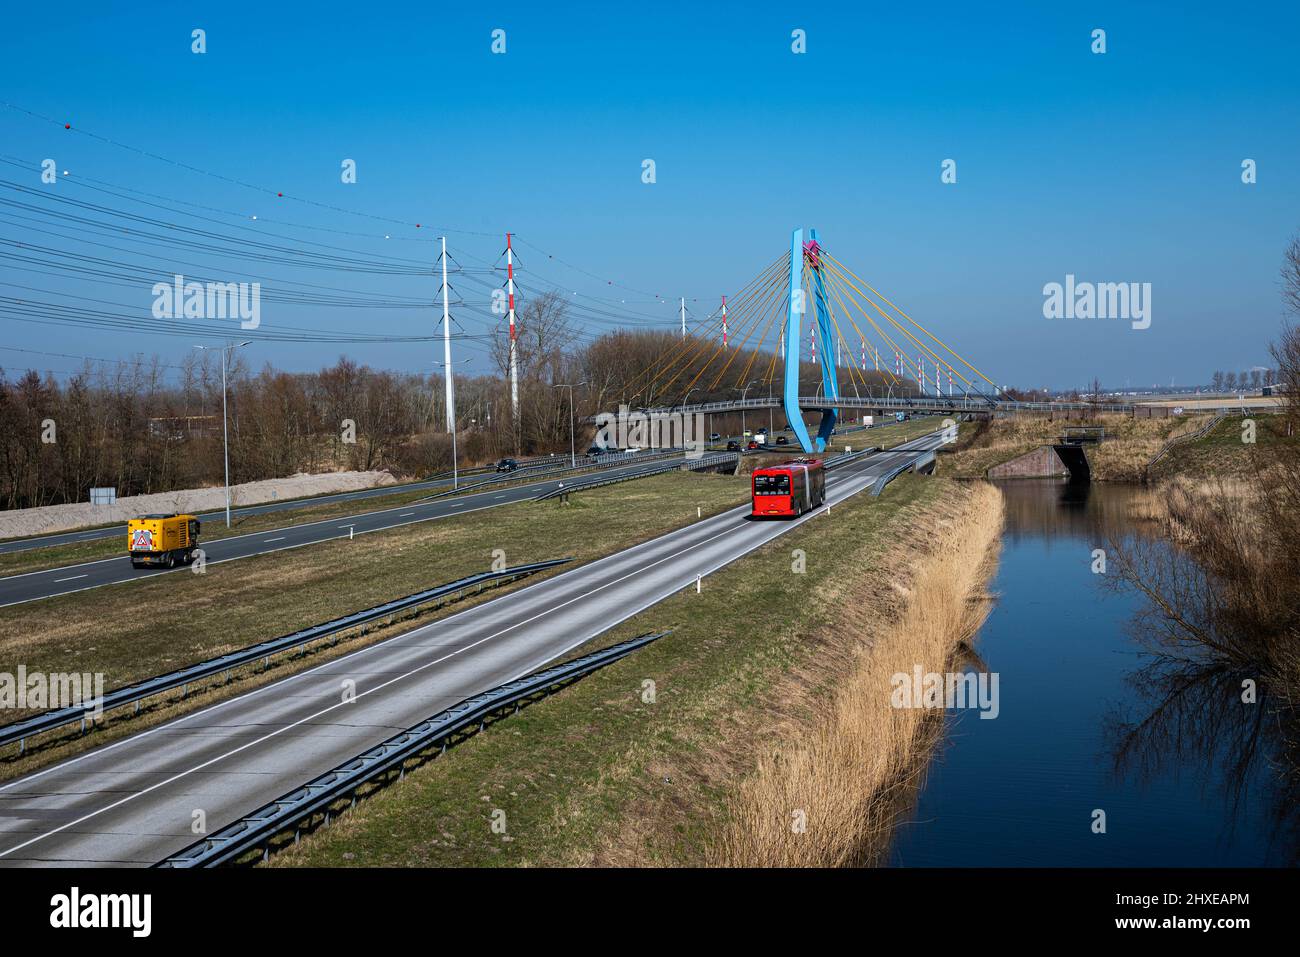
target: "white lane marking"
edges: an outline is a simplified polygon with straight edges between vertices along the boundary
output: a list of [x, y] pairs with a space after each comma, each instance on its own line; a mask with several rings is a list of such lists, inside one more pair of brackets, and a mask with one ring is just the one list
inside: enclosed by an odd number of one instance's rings
[[[68, 570], [79, 567], [87, 567], [91, 565], [100, 564], [107, 562], [120, 561], [121, 557], [116, 557], [90, 561], [62, 567], [52, 571], [57, 571]], [[395, 506], [385, 509], [379, 509], [366, 512], [354, 517], [358, 518], [363, 517], [369, 517], [377, 515], [381, 515], [387, 512], [394, 512], [405, 506]], [[517, 490], [538, 489], [548, 488], [551, 483], [547, 482], [539, 482], [535, 483], [522, 483], [514, 488]], [[0, 577], [0, 581], [40, 574], [48, 574], [53, 570], [49, 569]], [[303, 523], [290, 526], [295, 530], [313, 527], [317, 525], [327, 524], [331, 519], [324, 519], [313, 522]], [[225, 537], [219, 540], [223, 542], [232, 542], [251, 537], [259, 533], [253, 532], [238, 535]], [[20, 604], [30, 601], [40, 600], [51, 596], [38, 596], [38, 597], [17, 602], [11, 602], [4, 605], [0, 605], [0, 607], [8, 607], [12, 605]], [[621, 468], [617, 468], [610, 471], [608, 475], [621, 475], [625, 471], [636, 467], [628, 466], [627, 469]], [[485, 492], [478, 495], [469, 495], [465, 497], [472, 501], [489, 494]], [[372, 531], [383, 530], [398, 526], [384, 526], [377, 529], [372, 529]], [[429, 518], [434, 519], [445, 517], [447, 515], [434, 515]], [[323, 539], [305, 543], [303, 544], [314, 544], [328, 539]], [[427, 487], [432, 487], [432, 484], [445, 484], [445, 482], [433, 483]], [[208, 565], [216, 564], [216, 562], [209, 560]], [[412, 486], [412, 489], [418, 489], [420, 486]], [[221, 513], [211, 513], [218, 516]], [[349, 526], [338, 526], [344, 528]], [[241, 514], [237, 512], [231, 514]]]
[[400, 513], [402, 514], [398, 516], [400, 517], [407, 517], [416, 513], [412, 512], [407, 512], [405, 513]]
[[[578, 595], [559, 605], [549, 607], [531, 618], [511, 624], [501, 631], [488, 635], [433, 661], [428, 662], [365, 691], [353, 695], [351, 699], [334, 703], [327, 707], [239, 746], [83, 816], [0, 852], [3, 857], [121, 806], [137, 798], [166, 786], [245, 750], [258, 745], [337, 709], [350, 707], [358, 700], [414, 675], [501, 635], [553, 613], [576, 602], [585, 600], [593, 591]], [[651, 564], [598, 587], [594, 591], [598, 591], [639, 575], [645, 571], [679, 556], [669, 555]], [[696, 548], [728, 533], [724, 531], [689, 548]]]
[[453, 508], [457, 508], [464, 507], [464, 503], [452, 503], [451, 506]]
[[[136, 577], [121, 579], [117, 581], [101, 583], [62, 593], [57, 596], [53, 595], [41, 595], [30, 598], [13, 601], [0, 604], [0, 608], [11, 607], [36, 601], [46, 600], [53, 597], [60, 597], [98, 588], [135, 581]], [[928, 451], [928, 448], [907, 448], [915, 443], [921, 443], [939, 434], [936, 432], [904, 443], [892, 450], [884, 450], [872, 454], [888, 456], [906, 451]], [[284, 546], [279, 549], [269, 550], [260, 554], [270, 554], [282, 550], [286, 550], [307, 547], [324, 542], [334, 540], [330, 538], [324, 538], [322, 539], [315, 539], [299, 543], [289, 546]], [[252, 556], [233, 556], [229, 558], [213, 560], [214, 559], [208, 559], [208, 565], [213, 565], [231, 561], [242, 560], [247, 557]], [[0, 584], [11, 578], [16, 578], [39, 574], [49, 574], [51, 570], [35, 571], [20, 575], [8, 576], [4, 578], [0, 578]], [[398, 527], [406, 523], [396, 523], [392, 525], [385, 526], [364, 530], [360, 534], [365, 534], [369, 532], [375, 532], [387, 530]], [[77, 566], [67, 566], [67, 568], [84, 567], [91, 564], [97, 564], [109, 561], [120, 561], [120, 558], [98, 560], [97, 562], [92, 562]], [[421, 521], [429, 521], [436, 520], [450, 516], [450, 512], [442, 515], [433, 515], [421, 519]], [[490, 509], [495, 506], [485, 505], [477, 508], [471, 509], [467, 512], [461, 514], [468, 514], [471, 512]], [[313, 525], [324, 524], [326, 520], [325, 521], [294, 526], [297, 529], [310, 527]], [[232, 536], [232, 537], [219, 540], [223, 542], [233, 541], [247, 536]], [[382, 514], [386, 511], [396, 511], [396, 508], [367, 513], [367, 515], [373, 515]], [[181, 570], [176, 570], [158, 569], [158, 574], [174, 573]], [[4, 790], [6, 786], [0, 785], [0, 791]], [[746, 509], [750, 506], [741, 506], [737, 507]], [[865, 456], [862, 464], [866, 464]], [[339, 526], [342, 528], [346, 528], [350, 526]], [[598, 562], [604, 559], [597, 559]], [[132, 740], [128, 738], [122, 740]], [[883, 464], [881, 463], [871, 463], [874, 464]], [[648, 542], [642, 544], [651, 544]]]
[[54, 583], [60, 583], [79, 579], [88, 577], [87, 573], [86, 574], [79, 575], [58, 579], [56, 579]]
[[[160, 731], [177, 726], [190, 720], [248, 699], [266, 691], [277, 688], [296, 680], [305, 678], [324, 668], [331, 667], [353, 658], [374, 653], [390, 643], [381, 641], [381, 643], [357, 650], [334, 661], [328, 662], [287, 677], [281, 681], [273, 683], [226, 701], [217, 703], [208, 708], [180, 717], [175, 720], [108, 745], [95, 751], [90, 752], [16, 780], [0, 786], [0, 792], [15, 786], [52, 773], [72, 765], [86, 760]], [[14, 851], [22, 848], [75, 825], [89, 818], [97, 815], [129, 801], [136, 797], [162, 786], [179, 777], [184, 776], [238, 751], [261, 742], [251, 742], [225, 755], [220, 756], [188, 772], [182, 772], [168, 781], [161, 782], [137, 794], [128, 796], [110, 806], [91, 813], [78, 821], [70, 822], [53, 831], [38, 836], [19, 846], [0, 852], [0, 857], [6, 856]], [[677, 557], [685, 552], [714, 540], [728, 533], [744, 526], [744, 520], [738, 523], [734, 522], [717, 534], [688, 546], [679, 553], [675, 553], [649, 565], [638, 569], [623, 577], [600, 587], [605, 587], [631, 577], [641, 574], [644, 570]], [[626, 558], [629, 553], [652, 547], [656, 540], [648, 541], [595, 560], [577, 569], [573, 569], [573, 573], [583, 572], [588, 573], [598, 565], [620, 558]], [[762, 539], [729, 561], [734, 561], [764, 544], [773, 540], [786, 530], [800, 524], [804, 521], [812, 518], [814, 513], [810, 513], [793, 522], [775, 526], [775, 532], [770, 538]], [[431, 623], [444, 627], [459, 618], [478, 612], [497, 602], [503, 602], [517, 597], [517, 593], [512, 593], [489, 601], [483, 605], [454, 614], [439, 622]], [[437, 661], [431, 662], [404, 675], [393, 679], [385, 684], [390, 684], [394, 681], [398, 681], [427, 667], [433, 665], [491, 639], [494, 635], [487, 637], [454, 652]], [[726, 525], [728, 516], [747, 510], [749, 506], [738, 506], [726, 512], [722, 513], [705, 522], [717, 521]], [[513, 624], [498, 634], [503, 634], [521, 625], [526, 624], [555, 610], [565, 605], [548, 608], [533, 618], [526, 621]], [[418, 628], [389, 640], [393, 642], [421, 634], [430, 626], [423, 628]], [[558, 581], [562, 581], [566, 575], [562, 574], [554, 578], [539, 582], [536, 587], [542, 587], [553, 584]], [[693, 529], [698, 529], [699, 525], [689, 525], [683, 528], [667, 533], [664, 537], [688, 532]], [[298, 722], [279, 731], [273, 732], [261, 740], [265, 740], [302, 722]], [[376, 690], [380, 690], [386, 685], [381, 685], [362, 693], [359, 697]], [[565, 603], [566, 605], [578, 600], [586, 598], [588, 593], [584, 593], [577, 598]], [[551, 658], [543, 660], [552, 660], [566, 652], [561, 652]], [[589, 638], [572, 646], [569, 650], [585, 642]], [[309, 716], [301, 721], [310, 721], [314, 716]], [[716, 567], [720, 568], [729, 562], [724, 562]]]
[[263, 543], [267, 543], [284, 540], [285, 536], [276, 537], [276, 538], [265, 539]]
[[502, 495], [499, 495], [495, 496], [495, 499], [500, 499], [505, 497], [503, 493]]

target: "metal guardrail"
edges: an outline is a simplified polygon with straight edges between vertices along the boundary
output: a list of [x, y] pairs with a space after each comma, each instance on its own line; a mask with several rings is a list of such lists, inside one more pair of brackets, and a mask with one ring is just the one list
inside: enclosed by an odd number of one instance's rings
[[901, 474], [907, 471], [925, 467], [936, 460], [936, 450], [905, 450], [919, 453], [915, 457], [904, 463], [891, 469], [877, 478], [873, 484], [871, 490], [872, 497], [879, 497], [888, 483]]
[[697, 459], [687, 459], [677, 460], [628, 475], [609, 478], [581, 481], [544, 492], [531, 500], [538, 502], [565, 495], [577, 491], [584, 491], [629, 481], [685, 469], [691, 471], [718, 466], [738, 459], [739, 453], [733, 451], [701, 456]]
[[1228, 416], [1228, 412], [1220, 412], [1215, 415], [1205, 424], [1192, 432], [1172, 438], [1166, 441], [1159, 450], [1147, 463], [1144, 468], [1144, 480], [1148, 477], [1150, 470], [1170, 452], [1177, 447], [1203, 437]]
[[665, 456], [682, 454], [684, 449], [663, 449], [630, 454], [626, 453], [609, 454], [595, 461], [584, 460], [585, 464], [544, 467], [540, 465], [519, 468], [513, 472], [497, 474], [475, 483], [441, 491], [428, 496], [413, 504], [419, 504], [450, 496], [469, 493], [496, 485], [505, 485], [517, 481], [524, 481], [592, 471], [600, 471], [652, 461]]
[[[515, 460], [521, 467], [538, 465], [548, 462], [556, 462], [567, 456], [561, 453], [554, 453], [543, 456], [536, 456]], [[473, 476], [495, 471], [495, 463], [491, 464], [458, 469], [456, 474], [463, 476]], [[425, 481], [451, 480], [454, 474], [450, 469], [426, 477]]]
[[[781, 450], [793, 455], [800, 454], [797, 447], [773, 447], [767, 448], [717, 453], [694, 460], [670, 463], [660, 468], [639, 472], [633, 475], [609, 479], [587, 481], [548, 491], [532, 500], [543, 501], [577, 491], [584, 491], [632, 480], [684, 469], [691, 470], [714, 467], [732, 461], [746, 452], [771, 451]], [[872, 446], [857, 452], [841, 454], [825, 461], [825, 468], [829, 470], [848, 463], [862, 456], [880, 451], [879, 447]]]
[[847, 453], [843, 453], [826, 460], [823, 467], [828, 471], [849, 463], [867, 455], [881, 451], [880, 447], [872, 446], [855, 452]]
[[[178, 687], [185, 689], [189, 685], [233, 669], [391, 615], [468, 588], [525, 576], [570, 562], [572, 558], [561, 558], [473, 575], [286, 635], [256, 644], [234, 652], [108, 692], [102, 697], [102, 712], [134, 703], [138, 711], [140, 701]], [[51, 710], [27, 719], [0, 727], [0, 746], [18, 741], [22, 755], [27, 737], [81, 721], [84, 730], [86, 720], [100, 702]]]
[[[1132, 413], [1136, 405], [1132, 403], [1051, 402], [1021, 401], [991, 398], [983, 395], [967, 395], [947, 397], [841, 397], [831, 401], [821, 396], [800, 396], [797, 403], [805, 409], [837, 408], [842, 409], [885, 409], [929, 411], [1080, 411], [1115, 412]], [[648, 408], [634, 410], [648, 416], [664, 416], [676, 414], [722, 412], [783, 407], [782, 399], [763, 397], [752, 399], [726, 400], [692, 405]], [[595, 422], [596, 416], [583, 419], [588, 423]]]
[[407, 762], [425, 760], [445, 751], [454, 736], [483, 729], [489, 719], [512, 706], [515, 710], [623, 657], [669, 633], [665, 632], [641, 636], [486, 691], [461, 702], [396, 735], [153, 866], [163, 868], [210, 868], [233, 862], [261, 846], [265, 860], [275, 837], [290, 831], [298, 832], [319, 814], [328, 825], [336, 803], [344, 801], [355, 807], [358, 789], [390, 773], [405, 774]]

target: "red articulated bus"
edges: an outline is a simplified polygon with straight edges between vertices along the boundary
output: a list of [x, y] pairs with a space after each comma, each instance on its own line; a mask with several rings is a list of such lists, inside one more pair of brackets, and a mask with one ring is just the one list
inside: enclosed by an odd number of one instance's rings
[[773, 467], [756, 469], [752, 478], [752, 517], [796, 517], [825, 503], [825, 471], [821, 459], [796, 459]]

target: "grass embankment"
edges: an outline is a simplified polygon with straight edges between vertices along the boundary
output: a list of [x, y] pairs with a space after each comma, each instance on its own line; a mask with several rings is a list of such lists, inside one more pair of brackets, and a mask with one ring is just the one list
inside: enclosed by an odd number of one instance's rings
[[1256, 478], [1258, 467], [1266, 467], [1272, 460], [1275, 445], [1300, 442], [1300, 438], [1285, 436], [1286, 420], [1283, 416], [1262, 414], [1248, 417], [1254, 424], [1254, 444], [1243, 441], [1246, 430], [1242, 415], [1231, 415], [1216, 424], [1205, 436], [1174, 446], [1167, 455], [1151, 469], [1150, 480], [1156, 482], [1178, 477], [1193, 480], [1231, 479], [1247, 480]]
[[[103, 672], [108, 690], [490, 568], [494, 549], [502, 549], [510, 566], [565, 556], [587, 561], [697, 521], [697, 506], [706, 517], [746, 501], [748, 489], [744, 478], [679, 472], [583, 493], [565, 507], [556, 502], [517, 504], [296, 549], [208, 566], [206, 574], [173, 573], [6, 608], [0, 624], [0, 672], [15, 673], [20, 663], [30, 672]], [[134, 719], [127, 708], [108, 714], [108, 724], [85, 736], [53, 731], [27, 746], [37, 750], [15, 760], [16, 747], [0, 765], [0, 778], [13, 776], [286, 675], [438, 617], [428, 613], [417, 620], [376, 628], [304, 658], [278, 657], [266, 673], [244, 669], [230, 685], [155, 700]], [[4, 713], [5, 724], [31, 712]]]
[[[285, 528], [373, 511], [398, 508], [430, 498], [440, 490], [421, 489], [414, 491], [399, 491], [369, 499], [311, 505], [311, 499], [302, 500], [302, 506], [287, 510], [235, 518], [229, 530], [220, 519], [204, 521], [201, 537], [203, 542]], [[0, 577], [125, 556], [125, 540], [123, 535], [79, 543], [44, 547], [23, 551], [0, 554]], [[833, 438], [831, 448], [834, 453], [842, 452], [845, 444], [857, 449], [873, 445], [889, 447], [941, 428], [940, 419], [931, 417], [898, 423]], [[554, 476], [541, 473], [499, 483], [490, 481], [491, 475], [466, 477], [464, 494], [494, 490], [502, 486], [544, 481]], [[772, 447], [780, 453], [793, 455], [797, 453], [797, 446]], [[578, 481], [586, 473], [572, 473]], [[587, 464], [585, 459], [579, 459], [579, 466]]]
[[[209, 519], [202, 522], [201, 543], [357, 514], [361, 512], [396, 508], [428, 498], [433, 493], [428, 488], [414, 491], [400, 492], [369, 499], [312, 505], [308, 502], [292, 509], [233, 518], [230, 530], [226, 528], [223, 519]], [[126, 534], [122, 534], [80, 543], [41, 547], [24, 551], [0, 554], [0, 576], [13, 575], [126, 555]]]
[[[937, 548], [918, 561], [898, 618], [878, 632], [862, 619], [847, 620], [831, 637], [839, 657], [846, 662], [845, 676], [802, 735], [787, 735], [782, 745], [761, 755], [757, 770], [728, 801], [730, 812], [710, 862], [735, 866], [843, 866], [884, 860], [900, 804], [894, 798], [925, 769], [918, 757], [929, 752], [939, 724], [933, 711], [891, 706], [891, 676], [911, 673], [918, 664], [923, 673], [946, 673], [960, 645], [972, 641], [990, 609], [983, 590], [993, 568], [1002, 521], [1001, 495], [987, 484], [975, 487], [965, 507], [939, 526]], [[872, 597], [863, 585], [848, 594], [849, 604]], [[791, 825], [795, 814], [801, 815], [801, 831]]]
[[1026, 415], [992, 420], [973, 429], [955, 447], [946, 464], [950, 472], [958, 477], [981, 478], [994, 466], [1004, 463], [1044, 445], [1058, 443], [1067, 428], [1083, 426], [1102, 426], [1108, 436], [1102, 443], [1086, 446], [1093, 480], [1141, 481], [1147, 464], [1169, 438], [1194, 431], [1209, 420], [1207, 415], [1152, 419], [1103, 414], [1089, 420], [1051, 420], [1043, 416]]
[[[845, 855], [830, 852], [860, 836], [871, 847], [879, 844], [884, 830], [859, 828], [867, 820], [887, 821], [883, 808], [895, 806], [892, 777], [909, 777], [924, 759], [917, 712], [887, 722], [839, 723], [851, 697], [866, 695], [861, 714], [889, 704], [889, 682], [871, 689], [869, 676], [922, 664], [942, 671], [948, 653], [977, 621], [989, 537], [996, 535], [999, 497], [991, 488], [905, 474], [878, 500], [861, 494], [706, 579], [700, 595], [690, 588], [626, 622], [599, 640], [604, 645], [651, 630], [674, 629], [672, 634], [479, 734], [414, 772], [272, 860], [272, 866], [680, 865], [778, 860], [778, 855], [739, 857], [736, 823], [762, 820], [764, 847], [796, 808], [808, 808], [809, 863], [840, 864]], [[812, 742], [840, 733], [851, 737], [837, 761], [870, 754], [869, 775], [844, 775], [837, 764], [793, 805], [754, 803], [773, 774], [775, 752], [795, 761]], [[838, 812], [817, 802], [838, 783], [851, 787], [866, 810], [835, 825], [822, 816]], [[797, 548], [806, 555], [806, 573], [792, 573]], [[492, 832], [497, 809], [505, 813], [505, 833]], [[953, 548], [975, 568], [953, 569]], [[818, 828], [832, 828], [838, 837], [828, 844]], [[925, 637], [911, 644], [916, 627]]]

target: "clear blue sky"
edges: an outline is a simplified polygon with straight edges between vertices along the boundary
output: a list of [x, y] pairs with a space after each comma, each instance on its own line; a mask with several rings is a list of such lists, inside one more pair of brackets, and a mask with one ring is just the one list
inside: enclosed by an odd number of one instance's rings
[[[1282, 317], [1277, 280], [1283, 246], [1300, 227], [1300, 5], [1098, 3], [952, 4], [570, 4], [557, 11], [538, 4], [135, 4], [128, 14], [79, 3], [8, 5], [0, 47], [0, 98], [103, 137], [295, 197], [283, 201], [0, 108], [0, 153], [165, 196], [290, 222], [375, 234], [376, 239], [301, 233], [323, 242], [431, 259], [441, 230], [462, 263], [496, 262], [506, 228], [600, 280], [522, 248], [535, 287], [549, 281], [589, 296], [628, 297], [628, 310], [672, 320], [681, 294], [701, 318], [787, 247], [792, 226], [812, 224], [835, 255], [1006, 384], [1078, 387], [1097, 374], [1108, 386], [1207, 381], [1213, 371], [1262, 365]], [[1142, 332], [1123, 322], [1046, 321], [1041, 287], [1070, 273], [1082, 280], [1152, 282], [1153, 325]], [[5, 347], [110, 357], [144, 351], [175, 359], [190, 341], [1, 321]], [[252, 360], [303, 370], [346, 353], [378, 366], [428, 370], [433, 347], [259, 344]], [[433, 321], [431, 312], [275, 311], [266, 305], [262, 322], [412, 332]], [[0, 280], [149, 307], [148, 291], [35, 275], [0, 260]], [[343, 277], [344, 287], [435, 296], [431, 280]], [[72, 368], [75, 361], [5, 352], [0, 365]], [[298, 197], [403, 221], [397, 226], [295, 202]], [[0, 238], [24, 238], [26, 226], [0, 214]], [[674, 300], [670, 307], [606, 284], [606, 279]], [[339, 182], [342, 158], [358, 161], [359, 183]], [[482, 332], [488, 320], [466, 310], [459, 318], [466, 331]], [[491, 29], [506, 29], [508, 53], [491, 55]], [[190, 53], [190, 30], [206, 29], [208, 53]], [[1241, 184], [1242, 159], [1258, 161], [1258, 184]], [[808, 53], [791, 54], [791, 29], [807, 30]], [[940, 162], [957, 160], [958, 184], [940, 183]], [[482, 307], [487, 292], [458, 283], [460, 297]], [[1107, 30], [1107, 54], [1090, 52], [1092, 29]], [[35, 184], [34, 175], [5, 165], [0, 178]], [[641, 161], [656, 160], [658, 183], [641, 183]], [[483, 349], [465, 345], [476, 369], [488, 369]]]

